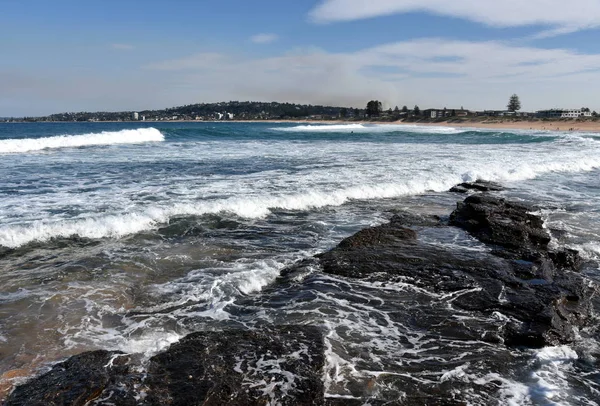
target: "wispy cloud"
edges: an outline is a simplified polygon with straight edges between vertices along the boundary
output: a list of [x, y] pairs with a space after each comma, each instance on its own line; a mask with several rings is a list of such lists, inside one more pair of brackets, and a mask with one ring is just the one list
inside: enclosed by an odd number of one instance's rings
[[133, 45], [121, 43], [113, 43], [115, 44], [111, 44], [111, 48], [117, 50], [127, 51], [128, 50], [133, 50], [135, 47]]
[[177, 88], [179, 98], [183, 89], [204, 100], [285, 100], [310, 103], [342, 104], [362, 106], [365, 100], [377, 98], [391, 105], [417, 103], [424, 106], [463, 105], [475, 108], [501, 108], [506, 103], [507, 93], [519, 93], [527, 109], [550, 107], [556, 105], [593, 105], [600, 88], [592, 78], [600, 73], [600, 55], [580, 54], [569, 50], [514, 46], [500, 42], [453, 41], [440, 38], [428, 38], [384, 44], [350, 53], [329, 53], [322, 50], [313, 50], [264, 58], [250, 58], [215, 54], [207, 61], [205, 54], [153, 64], [155, 69], [170, 70], [178, 82]]
[[152, 70], [173, 71], [196, 70], [212, 69], [216, 66], [221, 66], [227, 63], [227, 57], [218, 53], [199, 53], [186, 57], [154, 63], [144, 66], [143, 68]]
[[539, 25], [551, 27], [541, 35], [546, 36], [551, 36], [593, 27], [600, 27], [600, 0], [572, 0], [566, 3], [562, 0], [457, 0], [380, 0], [368, 2], [361, 0], [322, 0], [320, 4], [310, 12], [310, 17], [314, 22], [324, 23], [356, 20], [381, 16], [419, 11], [461, 18], [496, 27], [509, 27]]
[[252, 35], [254, 36], [250, 37], [250, 41], [257, 44], [265, 44], [274, 42], [278, 40], [278, 35], [271, 33], [259, 33], [261, 34]]
[[318, 48], [300, 48], [290, 52], [283, 51], [270, 57], [252, 57], [242, 54], [204, 52], [167, 60], [157, 61], [127, 75], [112, 76], [110, 72], [99, 71], [92, 77], [82, 77], [72, 71], [50, 72], [0, 71], [0, 106], [10, 106], [12, 116], [19, 110], [31, 112], [81, 111], [157, 108], [201, 102], [236, 100], [288, 101], [301, 103], [364, 106], [367, 100], [379, 99], [388, 107], [417, 104], [423, 108], [429, 107], [504, 108], [511, 93], [518, 93], [526, 110], [555, 107], [584, 106], [600, 111], [597, 96], [600, 92], [600, 54], [582, 54], [566, 49], [551, 49], [521, 46], [495, 41], [459, 41], [440, 38], [419, 39], [387, 43], [350, 52], [331, 52]]

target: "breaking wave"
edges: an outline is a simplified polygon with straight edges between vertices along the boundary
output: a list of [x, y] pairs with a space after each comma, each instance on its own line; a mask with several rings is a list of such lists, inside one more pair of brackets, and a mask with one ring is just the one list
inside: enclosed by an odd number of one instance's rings
[[600, 158], [588, 158], [573, 162], [547, 162], [536, 165], [522, 164], [512, 168], [501, 165], [481, 166], [467, 172], [445, 173], [439, 172], [415, 179], [398, 182], [356, 185], [331, 191], [319, 190], [307, 190], [290, 194], [258, 196], [234, 197], [212, 201], [168, 203], [145, 207], [126, 213], [119, 213], [68, 220], [50, 221], [42, 220], [27, 224], [14, 224], [0, 227], [0, 246], [15, 248], [35, 241], [44, 242], [56, 238], [68, 238], [74, 236], [97, 239], [102, 238], [119, 238], [155, 228], [162, 224], [168, 223], [171, 218], [179, 216], [194, 216], [227, 212], [245, 218], [264, 218], [277, 209], [292, 210], [308, 210], [334, 206], [340, 206], [352, 200], [364, 200], [393, 198], [424, 193], [428, 191], [443, 192], [459, 182], [481, 179], [504, 182], [528, 180], [550, 172], [574, 173], [588, 171], [600, 168]]
[[314, 125], [303, 125], [291, 127], [277, 127], [270, 130], [286, 132], [306, 132], [329, 133], [383, 133], [400, 132], [438, 134], [459, 134], [465, 132], [465, 129], [457, 129], [452, 127], [434, 126], [428, 126], [388, 124], [339, 124], [327, 125], [318, 124]]
[[112, 132], [105, 131], [100, 133], [94, 133], [78, 135], [66, 135], [38, 138], [10, 139], [0, 140], [0, 153], [21, 153], [51, 149], [106, 145], [121, 144], [132, 144], [150, 142], [160, 142], [164, 141], [164, 136], [160, 131], [154, 128], [140, 128], [138, 129], [130, 129]]
[[170, 206], [153, 206], [134, 212], [51, 222], [39, 221], [25, 225], [11, 225], [0, 228], [0, 246], [15, 248], [34, 241], [43, 242], [55, 238], [68, 238], [74, 236], [85, 238], [118, 238], [154, 228], [159, 225], [167, 223], [174, 216], [189, 216], [229, 212], [244, 218], [263, 218], [276, 209], [295, 210], [316, 209], [327, 206], [339, 206], [351, 199], [366, 199], [389, 198], [422, 193], [428, 190], [446, 190], [452, 182], [424, 182], [426, 183], [387, 184], [364, 186], [357, 186], [332, 192], [310, 191], [300, 194], [246, 198], [232, 198], [209, 202], [191, 203], [176, 203]]

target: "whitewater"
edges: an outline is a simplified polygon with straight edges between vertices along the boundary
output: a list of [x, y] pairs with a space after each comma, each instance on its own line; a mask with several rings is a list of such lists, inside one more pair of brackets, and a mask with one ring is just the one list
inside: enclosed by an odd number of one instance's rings
[[13, 153], [21, 153], [48, 149], [65, 148], [75, 148], [79, 147], [121, 144], [128, 144], [150, 142], [159, 142], [164, 141], [164, 136], [157, 130], [153, 128], [147, 128], [145, 129], [139, 129], [125, 130], [113, 132], [107, 131], [99, 133], [95, 133], [78, 135], [62, 135], [38, 138], [8, 139], [0, 140], [0, 154]]
[[[342, 280], [312, 269], [281, 286], [280, 270], [330, 248], [361, 228], [383, 223], [401, 209], [446, 218], [462, 197], [447, 191], [458, 183], [483, 179], [504, 184], [503, 196], [539, 205], [548, 229], [559, 230], [552, 244], [579, 249], [589, 263], [590, 279], [600, 281], [598, 266], [600, 258], [600, 136], [590, 133], [497, 130], [409, 125], [252, 123], [42, 123], [38, 124], [0, 124], [0, 351], [0, 374], [21, 369], [23, 379], [53, 361], [90, 349], [109, 348], [150, 356], [190, 332], [236, 326], [251, 328], [260, 324], [296, 322], [322, 326], [326, 336], [327, 362], [324, 379], [330, 399], [357, 397], [351, 388], [369, 378], [394, 371], [398, 361], [388, 354], [408, 351], [402, 343], [410, 342], [421, 374], [418, 379], [467, 384], [474, 388], [498, 384], [499, 404], [595, 404], [594, 371], [586, 378], [576, 378], [577, 371], [596, 353], [597, 342], [587, 341], [571, 346], [516, 352], [490, 347], [490, 360], [499, 354], [514, 361], [514, 369], [474, 361], [428, 371], [428, 359], [442, 356], [422, 342], [419, 335], [392, 320], [385, 303], [394, 303], [405, 295], [427, 295], [401, 283], [384, 285]], [[462, 234], [450, 235], [425, 235], [433, 244], [485, 252], [486, 248]], [[478, 352], [478, 343], [457, 343], [451, 359], [469, 358]], [[475, 389], [468, 396], [470, 404], [488, 404], [489, 399]], [[299, 286], [308, 286], [312, 302], [303, 301]], [[376, 400], [389, 400], [385, 387], [380, 387]], [[427, 300], [442, 304], [446, 298], [430, 296]], [[20, 377], [0, 380], [0, 384], [19, 382]]]

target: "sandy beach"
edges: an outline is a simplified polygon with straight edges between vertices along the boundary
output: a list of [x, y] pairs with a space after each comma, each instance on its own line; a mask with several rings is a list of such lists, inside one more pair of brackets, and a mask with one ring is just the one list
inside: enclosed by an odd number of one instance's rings
[[455, 122], [447, 121], [434, 123], [430, 122], [378, 121], [355, 121], [333, 120], [233, 120], [222, 122], [259, 123], [272, 123], [308, 125], [321, 125], [325, 124], [334, 125], [354, 124], [389, 125], [423, 126], [477, 128], [488, 129], [536, 130], [545, 131], [566, 131], [589, 132], [600, 132], [600, 121], [580, 121], [576, 120], [568, 121], [503, 121], [499, 120]]
[[246, 120], [232, 120], [231, 122], [284, 123], [293, 123], [303, 125], [336, 124], [373, 124], [382, 125], [433, 126], [474, 128], [495, 129], [530, 130], [593, 132], [600, 132], [600, 121], [580, 121], [576, 120], [568, 121], [503, 121], [495, 120], [491, 121], [453, 122], [446, 121], [433, 123], [429, 122], [377, 121], [353, 121], [331, 120]]
[[459, 123], [453, 122], [431, 123], [414, 123], [418, 125], [435, 126], [464, 127], [478, 128], [501, 129], [526, 130], [571, 131], [586, 132], [600, 132], [600, 122], [592, 121], [528, 121], [506, 122], [471, 122]]

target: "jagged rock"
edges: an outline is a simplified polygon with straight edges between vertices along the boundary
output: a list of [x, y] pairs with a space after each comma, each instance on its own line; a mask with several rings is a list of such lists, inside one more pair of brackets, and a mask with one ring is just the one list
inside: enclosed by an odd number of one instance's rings
[[258, 405], [274, 404], [289, 405], [319, 405], [323, 403], [324, 387], [321, 379], [324, 362], [323, 340], [319, 328], [308, 326], [291, 326], [279, 328], [247, 331], [209, 332], [193, 333], [151, 359], [148, 369], [146, 405]]
[[506, 248], [523, 250], [528, 249], [546, 249], [551, 239], [549, 233], [543, 228], [543, 220], [538, 216], [532, 214], [533, 207], [520, 203], [508, 202], [503, 199], [484, 194], [468, 196], [464, 201], [457, 204], [457, 209], [450, 215], [450, 224], [457, 226], [464, 229], [483, 242], [501, 246]]
[[474, 182], [466, 182], [456, 185], [449, 190], [450, 192], [461, 193], [466, 193], [470, 191], [484, 192], [497, 191], [501, 191], [505, 188], [499, 184], [494, 182], [481, 180], [478, 180]]
[[391, 224], [378, 227], [363, 229], [352, 236], [345, 239], [339, 243], [338, 247], [346, 249], [350, 249], [354, 247], [361, 247], [374, 246], [387, 243], [392, 243], [396, 240], [416, 240], [416, 232], [408, 228], [396, 227]]
[[384, 281], [400, 280], [437, 292], [454, 292], [471, 290], [461, 294], [452, 302], [454, 306], [488, 315], [498, 311], [509, 318], [494, 341], [500, 339], [508, 345], [536, 347], [566, 343], [573, 341], [576, 328], [585, 324], [591, 312], [590, 299], [594, 291], [582, 276], [576, 273], [581, 263], [578, 253], [572, 250], [548, 251], [549, 236], [543, 227], [542, 219], [531, 213], [531, 207], [484, 195], [472, 195], [460, 204], [451, 217], [451, 223], [465, 229], [482, 241], [496, 248], [491, 253], [462, 251], [420, 241], [415, 230], [410, 228], [406, 219], [363, 230], [341, 242], [336, 248], [316, 256], [324, 272], [347, 277]]
[[16, 388], [6, 401], [6, 405], [85, 405], [92, 401], [97, 405], [171, 405], [176, 406], [209, 405], [320, 405], [324, 403], [324, 390], [322, 380], [324, 361], [323, 339], [319, 328], [308, 326], [284, 326], [280, 327], [266, 327], [256, 330], [235, 330], [192, 333], [162, 352], [151, 358], [145, 372], [141, 373], [129, 357], [118, 352], [96, 351], [76, 355], [55, 366], [48, 372]]
[[37, 406], [70, 405], [74, 406], [85, 405], [94, 400], [101, 398], [104, 391], [118, 380], [123, 378], [129, 371], [127, 364], [128, 358], [119, 352], [99, 350], [80, 354], [72, 357], [63, 362], [56, 365], [49, 372], [31, 380], [25, 384], [17, 387], [8, 398], [5, 405], [33, 405]]

